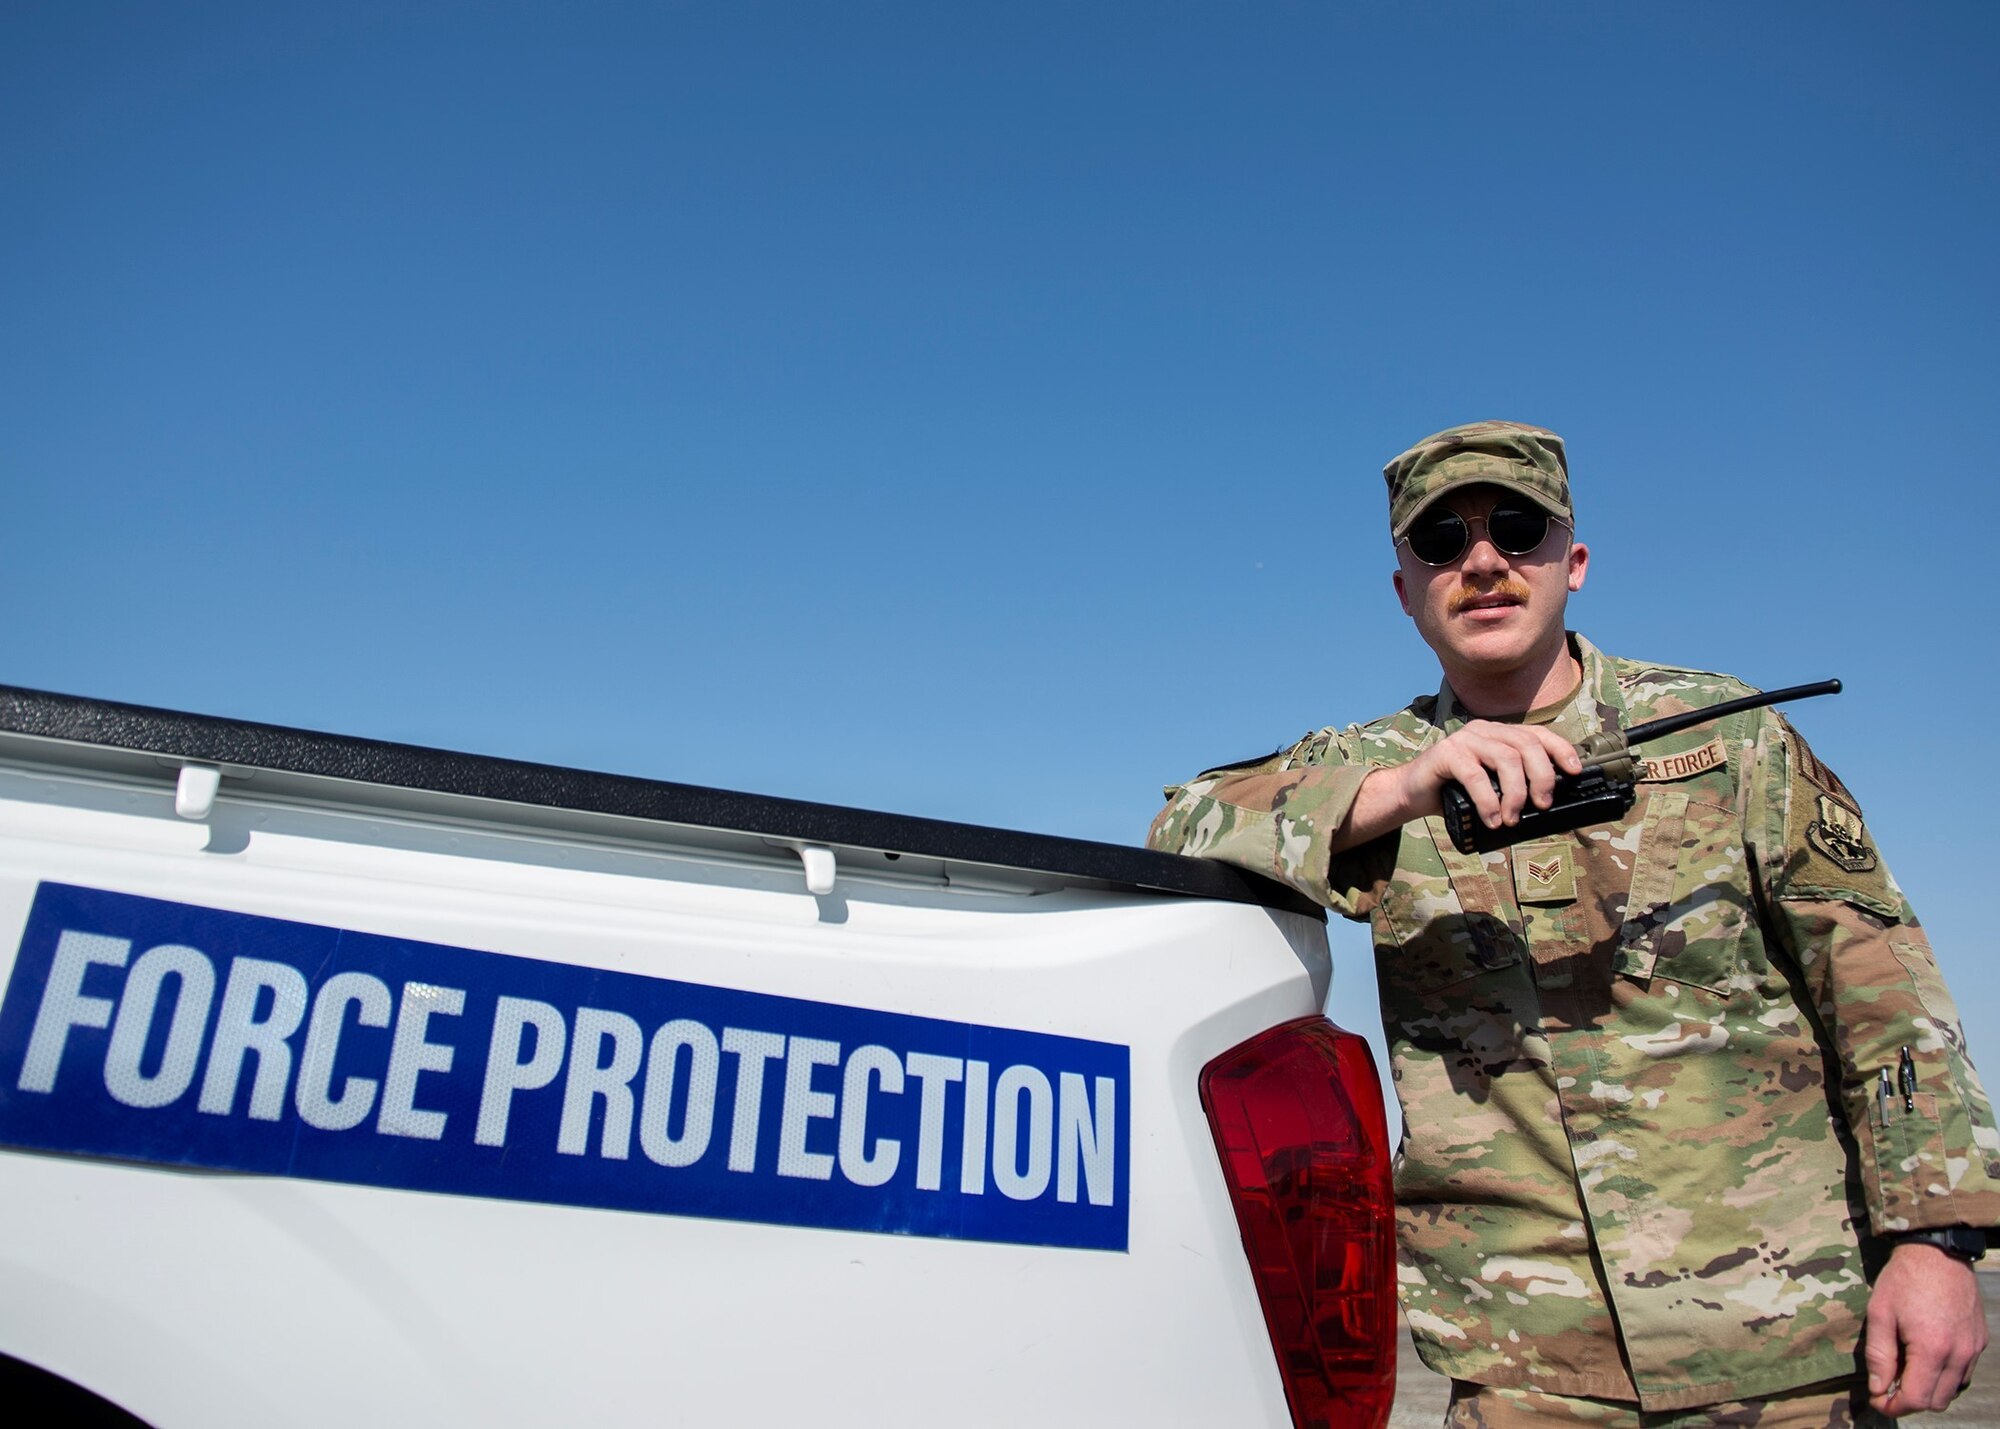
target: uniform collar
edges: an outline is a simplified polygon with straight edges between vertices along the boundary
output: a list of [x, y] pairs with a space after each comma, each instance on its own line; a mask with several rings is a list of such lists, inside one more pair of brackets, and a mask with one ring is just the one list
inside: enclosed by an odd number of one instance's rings
[[[1566, 708], [1551, 722], [1554, 730], [1576, 743], [1608, 728], [1623, 728], [1627, 722], [1625, 704], [1612, 661], [1578, 633], [1569, 630], [1566, 634], [1570, 649], [1581, 667], [1582, 677]], [[1447, 682], [1439, 687], [1434, 725], [1440, 736], [1454, 733], [1474, 716], [1465, 711]]]

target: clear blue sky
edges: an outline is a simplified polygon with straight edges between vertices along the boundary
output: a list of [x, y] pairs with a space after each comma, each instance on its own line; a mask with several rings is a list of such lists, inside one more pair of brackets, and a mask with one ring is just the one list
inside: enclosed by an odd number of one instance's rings
[[[1436, 676], [1391, 596], [1380, 464], [1424, 432], [1489, 415], [1548, 424], [1568, 438], [1592, 573], [1574, 622], [1608, 649], [1784, 684], [1838, 674], [1849, 693], [1796, 712], [1816, 747], [1851, 783], [1940, 947], [1990, 1079], [2000, 1076], [2000, 994], [1985, 899], [1995, 807], [1995, 462], [2000, 6], [1852, 4], [21, 4], [0, 9], [0, 681], [249, 719], [1116, 841], [1139, 838], [1167, 780], [1396, 706]], [[1371, 1024], [1363, 941], [1339, 929], [1337, 1012]]]

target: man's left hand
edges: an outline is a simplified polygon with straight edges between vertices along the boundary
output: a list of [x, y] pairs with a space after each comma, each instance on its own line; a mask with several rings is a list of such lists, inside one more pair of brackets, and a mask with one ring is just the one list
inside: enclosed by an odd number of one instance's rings
[[1895, 1247], [1872, 1292], [1867, 1310], [1865, 1359], [1870, 1403], [1877, 1411], [1892, 1416], [1946, 1408], [1967, 1383], [1988, 1339], [1980, 1293], [1972, 1266], [1931, 1245], [1906, 1244]]

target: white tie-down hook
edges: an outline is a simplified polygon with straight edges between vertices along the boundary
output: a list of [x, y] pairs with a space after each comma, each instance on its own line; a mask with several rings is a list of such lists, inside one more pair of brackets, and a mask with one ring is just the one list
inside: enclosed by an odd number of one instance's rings
[[831, 848], [818, 845], [804, 845], [796, 849], [803, 863], [808, 891], [817, 896], [824, 896], [833, 890], [837, 871], [836, 858]]
[[182, 818], [197, 821], [206, 820], [212, 811], [219, 789], [221, 770], [214, 766], [194, 764], [182, 765], [177, 777], [175, 801], [175, 811]]

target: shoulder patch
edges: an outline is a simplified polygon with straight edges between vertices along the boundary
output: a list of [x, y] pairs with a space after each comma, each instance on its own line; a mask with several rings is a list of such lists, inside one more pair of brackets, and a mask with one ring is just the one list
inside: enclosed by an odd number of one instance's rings
[[1816, 816], [1806, 829], [1806, 838], [1815, 850], [1846, 872], [1856, 873], [1874, 870], [1878, 865], [1878, 857], [1868, 838], [1860, 813], [1827, 793], [1820, 793], [1817, 800]]
[[1837, 800], [1851, 808], [1856, 807], [1857, 803], [1837, 775], [1820, 761], [1802, 735], [1786, 721], [1786, 728], [1798, 774], [1817, 788], [1833, 795]]
[[1828, 897], [1845, 901], [1886, 918], [1909, 918], [1908, 906], [1883, 863], [1857, 802], [1837, 776], [1818, 759], [1794, 728], [1780, 716], [1790, 767], [1786, 820], [1787, 866], [1778, 883], [1777, 896], [1789, 898]]

